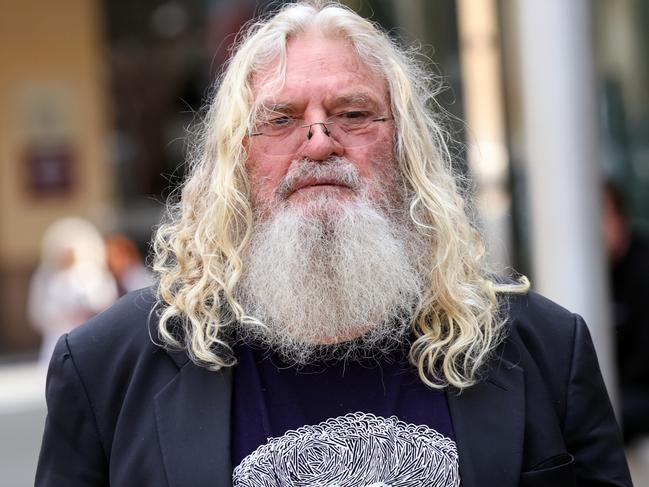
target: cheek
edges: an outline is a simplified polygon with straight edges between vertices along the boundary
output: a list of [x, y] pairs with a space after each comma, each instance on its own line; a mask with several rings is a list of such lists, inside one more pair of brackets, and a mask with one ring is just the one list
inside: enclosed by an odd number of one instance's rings
[[375, 179], [381, 170], [381, 164], [380, 157], [378, 157], [379, 152], [373, 147], [367, 147], [352, 149], [347, 149], [343, 157], [354, 164], [362, 180], [366, 181]]
[[388, 141], [384, 142], [378, 142], [370, 146], [357, 149], [354, 154], [349, 154], [348, 159], [353, 161], [362, 179], [372, 186], [380, 185], [385, 182], [386, 178], [392, 178], [397, 168], [393, 152], [393, 145]]
[[288, 169], [290, 162], [267, 156], [255, 157], [251, 157], [246, 165], [249, 177], [251, 192], [252, 204], [267, 203], [275, 199], [275, 190], [285, 175]]

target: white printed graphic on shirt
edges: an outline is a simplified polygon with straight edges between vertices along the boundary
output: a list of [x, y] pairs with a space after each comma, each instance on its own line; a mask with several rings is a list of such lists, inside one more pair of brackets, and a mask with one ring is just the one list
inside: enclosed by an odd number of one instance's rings
[[455, 442], [425, 425], [406, 424], [394, 416], [386, 418], [360, 412], [356, 412], [287, 432], [280, 437], [271, 438], [244, 459], [233, 471], [233, 487], [276, 487], [299, 486], [339, 487], [459, 487], [458, 458]]

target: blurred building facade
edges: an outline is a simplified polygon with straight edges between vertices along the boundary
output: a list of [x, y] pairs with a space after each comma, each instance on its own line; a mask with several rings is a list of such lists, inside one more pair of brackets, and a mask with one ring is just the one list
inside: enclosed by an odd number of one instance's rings
[[[39, 339], [26, 320], [26, 300], [29, 278], [37, 264], [41, 237], [50, 222], [65, 216], [84, 216], [105, 232], [122, 232], [134, 239], [145, 253], [152, 229], [159, 221], [164, 200], [183, 178], [187, 130], [196, 119], [241, 24], [279, 2], [247, 0], [145, 0], [135, 3], [124, 0], [63, 0], [54, 4], [27, 0], [20, 2], [1, 0], [0, 35], [3, 64], [0, 77], [0, 173], [0, 301], [5, 311], [0, 321], [0, 357], [34, 353]], [[496, 268], [513, 268], [534, 278], [532, 217], [529, 205], [529, 174], [526, 158], [520, 59], [522, 55], [517, 16], [526, 0], [436, 1], [350, 0], [346, 3], [383, 25], [404, 42], [423, 44], [449, 88], [440, 95], [441, 104], [453, 115], [468, 120], [468, 128], [449, 116], [449, 124], [460, 140], [454, 149], [459, 161], [458, 170], [471, 172], [476, 179], [477, 214], [487, 235]], [[588, 1], [589, 6], [599, 136], [594, 171], [621, 184], [628, 196], [633, 224], [642, 231], [649, 232], [649, 62], [649, 0]], [[561, 116], [562, 107], [547, 107]]]
[[82, 0], [66, 0], [57, 4], [32, 0], [18, 2], [3, 0], [0, 4], [3, 13], [0, 17], [0, 105], [2, 109], [0, 117], [0, 305], [3, 311], [0, 321], [0, 353], [8, 354], [35, 350], [40, 337], [27, 325], [26, 302], [29, 279], [38, 262], [42, 235], [50, 223], [67, 215], [85, 216], [94, 221], [102, 221], [116, 204], [114, 171], [107, 160], [105, 140], [110, 124], [104, 43], [99, 3]]

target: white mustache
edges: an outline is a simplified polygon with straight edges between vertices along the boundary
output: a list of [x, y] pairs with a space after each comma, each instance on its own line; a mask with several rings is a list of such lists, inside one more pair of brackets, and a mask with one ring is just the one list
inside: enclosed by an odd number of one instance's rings
[[336, 184], [347, 187], [353, 190], [357, 190], [361, 188], [361, 180], [358, 174], [356, 167], [346, 159], [334, 156], [324, 161], [315, 161], [310, 159], [306, 159], [299, 161], [294, 161], [289, 171], [277, 187], [276, 192], [282, 199], [285, 199], [307, 182], [310, 184]]

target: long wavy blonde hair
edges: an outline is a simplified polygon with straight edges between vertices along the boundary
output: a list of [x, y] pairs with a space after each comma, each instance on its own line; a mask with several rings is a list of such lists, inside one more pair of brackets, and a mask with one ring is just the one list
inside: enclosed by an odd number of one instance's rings
[[159, 337], [166, 347], [184, 348], [193, 361], [214, 371], [235, 364], [224, 333], [228, 326], [245, 317], [245, 311], [233, 295], [243, 270], [242, 253], [249, 240], [254, 220], [245, 165], [246, 158], [245, 141], [254, 120], [255, 102], [251, 79], [274, 62], [281, 73], [285, 69], [287, 41], [314, 27], [327, 36], [346, 39], [363, 61], [387, 80], [396, 131], [395, 158], [414, 195], [409, 207], [412, 220], [430, 238], [430, 268], [424, 298], [411, 321], [415, 338], [409, 355], [423, 382], [436, 389], [451, 386], [461, 389], [476, 383], [481, 367], [503, 337], [505, 317], [500, 313], [496, 292], [526, 292], [527, 280], [514, 284], [498, 284], [490, 278], [484, 263], [485, 247], [467, 212], [466, 199], [458, 187], [445, 131], [438, 119], [441, 112], [434, 98], [439, 92], [439, 81], [426, 71], [413, 53], [402, 49], [372, 23], [340, 4], [327, 1], [307, 1], [286, 5], [270, 18], [249, 24], [224, 71], [200, 129], [190, 161], [190, 173], [181, 190], [180, 200], [169, 204], [167, 218], [154, 237], [154, 269], [159, 277]]

